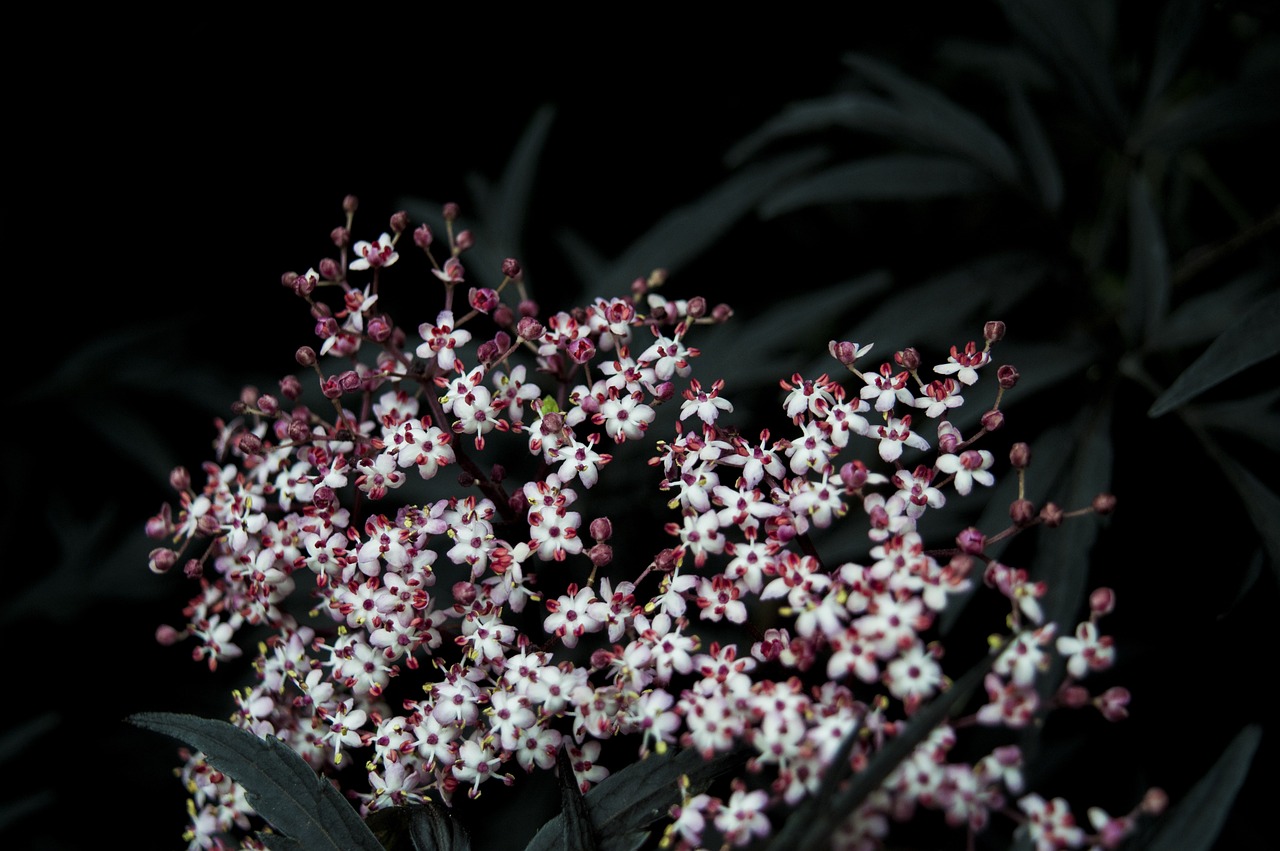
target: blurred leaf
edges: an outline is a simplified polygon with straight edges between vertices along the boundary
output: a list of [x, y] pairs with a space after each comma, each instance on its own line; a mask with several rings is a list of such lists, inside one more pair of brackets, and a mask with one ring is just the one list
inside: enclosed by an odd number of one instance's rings
[[1155, 207], [1145, 177], [1135, 172], [1129, 178], [1129, 242], [1130, 254], [1128, 298], [1127, 329], [1133, 341], [1144, 341], [1155, 334], [1168, 310], [1170, 281], [1170, 275], [1164, 230]]
[[992, 187], [988, 176], [968, 163], [951, 157], [908, 154], [889, 154], [861, 159], [830, 168], [785, 186], [778, 194], [768, 199], [761, 207], [761, 215], [768, 219], [811, 205], [870, 200], [917, 200], [973, 194]]
[[1156, 148], [1165, 153], [1170, 154], [1228, 137], [1238, 136], [1251, 131], [1273, 130], [1280, 120], [1280, 101], [1275, 96], [1280, 77], [1274, 70], [1256, 79], [1245, 80], [1215, 89], [1204, 95], [1183, 101], [1159, 114], [1150, 116], [1148, 123], [1134, 143], [1143, 149]]
[[1149, 417], [1159, 417], [1183, 405], [1195, 397], [1248, 367], [1280, 353], [1280, 333], [1275, 332], [1280, 325], [1280, 290], [1263, 298], [1211, 343], [1208, 347], [1173, 383], [1152, 405], [1148, 412]]
[[1252, 522], [1261, 537], [1277, 579], [1280, 580], [1280, 497], [1245, 467], [1225, 453], [1219, 452], [1214, 455], [1239, 495]]
[[1010, 104], [1011, 120], [1022, 150], [1032, 182], [1036, 189], [1041, 203], [1046, 210], [1055, 212], [1060, 209], [1063, 198], [1063, 177], [1047, 135], [1031, 107], [1022, 86], [1014, 79], [1007, 82]]
[[1147, 77], [1147, 86], [1143, 100], [1144, 113], [1164, 93], [1175, 76], [1202, 23], [1207, 3], [1203, 0], [1168, 0], [1161, 11], [1159, 23], [1154, 38], [1154, 54]]
[[843, 57], [846, 64], [889, 93], [912, 119], [914, 127], [940, 150], [955, 154], [966, 159], [1000, 181], [1011, 184], [1016, 181], [1018, 169], [1014, 155], [1003, 139], [975, 114], [963, 108], [937, 90], [912, 79], [891, 65], [865, 54], [851, 53]]
[[760, 128], [744, 137], [730, 149], [725, 158], [729, 167], [738, 167], [769, 144], [793, 136], [814, 134], [821, 131], [839, 127], [873, 133], [891, 138], [900, 138], [908, 136], [913, 125], [912, 120], [903, 110], [880, 97], [860, 92], [845, 92], [819, 98], [790, 103], [773, 118], [765, 122]]
[[[688, 776], [693, 789], [702, 790], [716, 779], [742, 768], [753, 750], [744, 747], [705, 761], [696, 749], [670, 750], [663, 754], [653, 754], [607, 777], [584, 796], [602, 851], [618, 851], [635, 846], [635, 834], [666, 815], [670, 806], [681, 801], [680, 776]], [[558, 815], [543, 824], [524, 851], [549, 851], [563, 847], [565, 832], [564, 815]]]
[[[854, 774], [849, 763], [849, 755], [860, 732], [856, 726], [849, 731], [838, 752], [823, 775], [819, 789], [794, 810], [768, 844], [770, 851], [824, 851], [831, 846], [833, 833], [844, 819], [854, 812], [914, 750], [958, 706], [962, 705], [979, 686], [994, 662], [995, 654], [988, 654], [983, 660], [951, 684], [950, 688], [915, 713], [897, 736], [893, 737], [872, 758], [864, 769]], [[847, 780], [851, 781], [841, 791], [840, 786]]]
[[1266, 268], [1256, 268], [1226, 283], [1183, 301], [1169, 314], [1154, 335], [1146, 339], [1147, 349], [1159, 351], [1173, 350], [1192, 345], [1206, 344], [1227, 329], [1239, 318], [1252, 310], [1253, 306], [1274, 284], [1272, 273]]
[[327, 778], [320, 776], [297, 753], [275, 737], [261, 738], [226, 721], [173, 713], [140, 713], [129, 716], [128, 720], [135, 725], [170, 736], [204, 753], [209, 763], [245, 788], [249, 805], [297, 847], [312, 851], [385, 851], [352, 806]]
[[471, 843], [466, 830], [451, 815], [449, 809], [427, 799], [423, 804], [406, 805], [384, 808], [373, 812], [366, 818], [365, 823], [386, 851], [470, 851]]
[[1231, 811], [1232, 805], [1247, 776], [1262, 735], [1261, 725], [1252, 724], [1245, 727], [1237, 734], [1211, 769], [1172, 810], [1163, 817], [1152, 840], [1142, 846], [1146, 851], [1210, 851]]
[[1196, 414], [1200, 421], [1213, 428], [1253, 439], [1262, 447], [1280, 448], [1280, 412], [1276, 409], [1280, 400], [1280, 389], [1269, 388], [1262, 393], [1245, 398], [1208, 405], [1197, 405]]
[[1126, 135], [1126, 118], [1122, 110], [1106, 49], [1089, 26], [1079, 5], [1051, 0], [1002, 0], [1001, 4], [1012, 27], [1037, 57], [1046, 62], [1082, 114], [1097, 121], [1107, 137], [1114, 143], [1119, 143]]
[[[609, 265], [603, 268], [580, 253], [570, 257], [583, 281], [598, 291], [625, 291], [636, 277], [647, 277], [654, 269], [676, 270], [708, 249], [735, 224], [754, 209], [765, 196], [781, 181], [812, 166], [822, 158], [817, 150], [805, 150], [741, 170], [690, 203], [671, 212], [633, 243]], [[561, 246], [571, 252], [579, 242], [575, 239], [564, 239]]]

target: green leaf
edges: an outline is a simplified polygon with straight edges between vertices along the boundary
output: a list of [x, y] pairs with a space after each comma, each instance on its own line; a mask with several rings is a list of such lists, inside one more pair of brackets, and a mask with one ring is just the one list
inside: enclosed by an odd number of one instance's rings
[[140, 713], [129, 716], [128, 721], [140, 727], [168, 735], [204, 753], [210, 764], [245, 788], [249, 804], [278, 831], [293, 842], [284, 845], [314, 851], [384, 851], [380, 844], [352, 806], [327, 779], [317, 774], [297, 753], [275, 737], [261, 738], [228, 722], [174, 713]]
[[[674, 210], [664, 217], [604, 269], [596, 263], [584, 264], [580, 256], [571, 257], [580, 276], [594, 287], [606, 291], [624, 291], [635, 278], [644, 277], [656, 269], [676, 270], [708, 249], [728, 230], [756, 207], [779, 182], [814, 166], [823, 156], [818, 150], [805, 150], [742, 170], [689, 204]], [[564, 240], [561, 246], [570, 251], [575, 242]]]
[[[861, 772], [853, 775], [848, 758], [859, 730], [853, 729], [842, 743], [840, 751], [823, 777], [818, 791], [795, 810], [769, 844], [770, 851], [825, 851], [830, 845], [833, 832], [846, 817], [855, 811], [914, 750], [957, 706], [962, 705], [979, 686], [994, 662], [994, 652], [972, 668], [946, 691], [921, 709], [909, 720], [902, 732], [887, 743]], [[851, 782], [841, 791], [838, 787], [852, 775]]]
[[[653, 754], [609, 776], [585, 795], [584, 799], [602, 851], [618, 851], [635, 847], [637, 831], [643, 831], [659, 819], [665, 817], [670, 807], [681, 801], [680, 778], [687, 775], [692, 789], [703, 789], [716, 779], [741, 768], [753, 751], [745, 747], [707, 760], [695, 749], [669, 750], [663, 754]], [[552, 851], [563, 847], [566, 820], [561, 813], [544, 824], [526, 847], [526, 851]]]
[[844, 63], [889, 93], [912, 119], [912, 125], [918, 134], [929, 141], [931, 147], [962, 157], [996, 179], [1010, 184], [1016, 182], [1018, 169], [1014, 155], [1004, 140], [976, 115], [960, 106], [937, 90], [913, 80], [894, 67], [865, 54], [851, 53], [844, 56]]
[[1262, 727], [1257, 724], [1250, 724], [1240, 730], [1211, 769], [1172, 810], [1163, 817], [1152, 840], [1143, 846], [1148, 851], [1211, 851], [1238, 793], [1246, 778], [1262, 736]]
[[953, 157], [909, 154], [891, 154], [866, 158], [833, 167], [788, 185], [762, 205], [761, 214], [768, 219], [800, 208], [821, 204], [874, 200], [921, 200], [972, 194], [991, 189], [992, 183], [986, 174], [968, 163]]
[[868, 132], [891, 138], [908, 136], [913, 124], [912, 119], [899, 107], [888, 102], [882, 97], [861, 92], [845, 92], [833, 95], [790, 103], [785, 108], [755, 131], [745, 136], [730, 149], [725, 158], [729, 167], [738, 167], [768, 145], [793, 136], [810, 134], [838, 127]]
[[1079, 5], [1058, 0], [1004, 0], [1001, 4], [1012, 27], [1034, 55], [1046, 63], [1084, 116], [1095, 121], [1113, 143], [1118, 143], [1125, 138], [1127, 120], [1122, 109], [1106, 49], [1092, 30]]
[[1243, 370], [1280, 352], [1280, 334], [1275, 331], [1280, 322], [1280, 290], [1263, 298], [1211, 343], [1201, 356], [1194, 361], [1152, 405], [1148, 412], [1149, 417], [1159, 417], [1181, 406], [1202, 393]]
[[428, 800], [423, 803], [390, 807], [375, 811], [368, 816], [365, 822], [386, 851], [470, 851], [471, 845], [468, 833], [459, 822], [454, 819], [447, 808]]
[[1011, 120], [1019, 141], [1029, 173], [1041, 203], [1046, 210], [1053, 212], [1059, 211], [1063, 198], [1063, 177], [1054, 152], [1046, 134], [1029, 103], [1022, 86], [1013, 79], [1006, 83], [1009, 93]]
[[1134, 341], [1145, 341], [1156, 333], [1168, 311], [1170, 283], [1170, 275], [1164, 230], [1154, 205], [1146, 179], [1135, 173], [1129, 179], [1129, 246], [1130, 250], [1128, 330]]

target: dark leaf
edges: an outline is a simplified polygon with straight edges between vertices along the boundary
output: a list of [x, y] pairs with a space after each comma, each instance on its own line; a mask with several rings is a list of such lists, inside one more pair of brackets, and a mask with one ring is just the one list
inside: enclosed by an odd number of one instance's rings
[[1005, 141], [975, 114], [963, 108], [937, 90], [911, 79], [892, 66], [865, 54], [851, 53], [844, 56], [844, 62], [874, 84], [888, 92], [911, 118], [917, 134], [930, 140], [936, 149], [957, 155], [1001, 182], [1013, 183], [1018, 175], [1015, 157]]
[[846, 92], [814, 99], [794, 102], [785, 107], [780, 113], [734, 145], [726, 155], [726, 163], [732, 167], [739, 167], [749, 158], [773, 142], [794, 136], [815, 133], [836, 127], [841, 127], [896, 138], [907, 136], [912, 124], [910, 117], [901, 109], [879, 96], [859, 92], [853, 93]]
[[1276, 86], [1280, 81], [1280, 75], [1274, 72], [1211, 91], [1200, 97], [1182, 102], [1158, 116], [1151, 116], [1147, 127], [1135, 143], [1145, 148], [1157, 148], [1168, 154], [1176, 153], [1186, 148], [1200, 146], [1212, 141], [1244, 134], [1252, 131], [1273, 129], [1280, 118], [1280, 100], [1275, 97]]
[[1063, 198], [1063, 177], [1047, 135], [1028, 102], [1022, 86], [1012, 80], [1007, 83], [1009, 92], [1011, 120], [1019, 141], [1030, 176], [1042, 205], [1047, 211], [1055, 212], [1060, 208]]
[[[705, 760], [695, 749], [669, 750], [663, 754], [653, 754], [611, 775], [583, 796], [602, 851], [621, 851], [635, 847], [637, 831], [642, 831], [667, 814], [670, 807], [681, 800], [680, 777], [688, 776], [692, 790], [703, 789], [716, 779], [743, 767], [752, 751], [746, 747]], [[526, 847], [526, 851], [550, 851], [561, 848], [565, 831], [563, 815], [557, 815], [544, 824]]]
[[762, 205], [761, 213], [766, 219], [812, 205], [858, 201], [921, 200], [972, 194], [991, 189], [992, 183], [986, 174], [968, 163], [952, 157], [909, 154], [891, 154], [866, 158], [833, 167], [788, 185]]
[[1047, 0], [1003, 0], [1002, 5], [1010, 24], [1036, 57], [1042, 59], [1059, 80], [1082, 114], [1096, 121], [1108, 138], [1117, 144], [1125, 138], [1127, 121], [1121, 106], [1106, 49], [1092, 30], [1078, 4]]
[[1242, 728], [1211, 769], [1172, 810], [1163, 817], [1152, 840], [1143, 846], [1146, 851], [1209, 851], [1213, 848], [1237, 794], [1244, 783], [1262, 736], [1262, 728], [1255, 723]]
[[424, 803], [391, 807], [375, 811], [366, 818], [365, 822], [386, 851], [469, 851], [471, 847], [469, 835], [463, 826], [453, 818], [448, 809], [428, 800]]
[[1170, 312], [1156, 333], [1146, 341], [1148, 350], [1168, 351], [1188, 346], [1205, 345], [1230, 327], [1236, 320], [1252, 311], [1255, 305], [1275, 284], [1268, 270], [1259, 267], [1201, 294], [1186, 299]]
[[1170, 276], [1164, 230], [1153, 202], [1146, 180], [1139, 174], [1132, 174], [1129, 184], [1129, 239], [1130, 257], [1127, 326], [1133, 341], [1144, 341], [1155, 334], [1168, 311]]
[[557, 764], [561, 793], [564, 845], [565, 851], [595, 851], [598, 847], [590, 814], [577, 780], [567, 748], [562, 746], [557, 755]]
[[1158, 417], [1181, 406], [1195, 397], [1248, 367], [1280, 353], [1280, 333], [1275, 332], [1280, 325], [1280, 290], [1263, 298], [1242, 315], [1234, 324], [1215, 339], [1200, 357], [1195, 360], [1152, 405], [1148, 412], [1150, 417]]
[[383, 851], [382, 847], [353, 807], [327, 779], [319, 775], [295, 752], [275, 737], [261, 738], [228, 722], [174, 713], [140, 713], [129, 716], [128, 720], [137, 726], [170, 736], [204, 753], [209, 763], [245, 788], [249, 804], [278, 831], [308, 851]]
[[1280, 582], [1280, 497], [1246, 467], [1219, 450], [1214, 455], [1228, 479], [1237, 491], [1252, 522], [1261, 537], [1277, 579]]
[[1152, 105], [1166, 90], [1178, 71], [1188, 48], [1196, 36], [1208, 5], [1204, 0], [1170, 0], [1164, 4], [1154, 42], [1154, 51], [1144, 97], [1144, 111]]

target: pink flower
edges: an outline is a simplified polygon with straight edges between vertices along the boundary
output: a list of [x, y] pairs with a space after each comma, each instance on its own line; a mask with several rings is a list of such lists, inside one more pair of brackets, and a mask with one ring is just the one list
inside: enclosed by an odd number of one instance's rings
[[398, 259], [398, 254], [394, 249], [392, 239], [389, 234], [383, 233], [375, 242], [359, 241], [354, 244], [354, 251], [359, 256], [349, 264], [349, 269], [359, 271], [387, 267], [394, 264]]
[[435, 324], [423, 323], [419, 326], [419, 332], [425, 341], [417, 347], [416, 354], [423, 358], [435, 357], [441, 370], [452, 371], [457, 361], [455, 348], [471, 341], [471, 333], [462, 329], [455, 329], [453, 313], [449, 310], [441, 310]]

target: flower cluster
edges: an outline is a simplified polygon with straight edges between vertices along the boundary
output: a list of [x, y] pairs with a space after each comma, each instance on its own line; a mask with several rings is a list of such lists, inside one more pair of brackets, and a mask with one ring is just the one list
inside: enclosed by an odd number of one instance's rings
[[[1005, 327], [997, 321], [931, 368], [914, 348], [862, 370], [872, 345], [832, 341], [832, 375], [793, 375], [779, 383], [787, 434], [740, 429], [725, 381], [694, 378], [699, 330], [731, 318], [731, 308], [659, 296], [662, 273], [635, 280], [631, 292], [545, 316], [526, 290], [519, 262], [507, 260], [496, 288], [469, 286], [462, 258], [474, 239], [446, 206], [447, 241], [398, 212], [377, 240], [350, 243], [356, 203], [348, 198], [346, 223], [331, 234], [339, 256], [282, 280], [311, 309], [317, 342], [296, 352], [309, 377], [285, 376], [276, 395], [245, 390], [197, 483], [185, 468], [171, 474], [178, 501], [150, 519], [152, 571], [180, 568], [198, 587], [185, 610], [186, 626], [161, 628], [163, 642], [192, 641], [192, 656], [211, 667], [252, 652], [255, 681], [236, 694], [235, 724], [280, 739], [344, 788], [364, 815], [394, 805], [480, 795], [488, 785], [555, 770], [562, 749], [584, 793], [613, 771], [602, 748], [625, 743], [637, 760], [678, 747], [710, 757], [746, 746], [751, 754], [745, 772], [722, 789], [684, 788], [664, 824], [663, 844], [678, 849], [745, 845], [774, 833], [784, 813], [814, 793], [849, 738], [853, 770], [865, 765], [951, 682], [935, 622], [955, 598], [983, 590], [1008, 598], [1007, 632], [994, 639], [984, 701], [934, 729], [836, 833], [837, 848], [875, 848], [919, 809], [933, 810], [954, 829], [980, 833], [995, 813], [1013, 818], [1039, 848], [1116, 846], [1132, 829], [1135, 816], [1088, 811], [1092, 829], [1077, 822], [1068, 804], [1025, 789], [1015, 736], [976, 759], [951, 758], [965, 726], [1019, 730], [1055, 707], [1094, 708], [1110, 719], [1124, 718], [1128, 695], [1118, 686], [1095, 694], [1084, 682], [1115, 659], [1100, 622], [1116, 603], [1108, 588], [1094, 591], [1083, 623], [1046, 622], [1040, 602], [1050, 590], [1022, 569], [986, 555], [990, 542], [1025, 528], [1112, 507], [1107, 495], [1077, 512], [1015, 501], [1009, 529], [989, 537], [973, 527], [932, 549], [919, 529], [922, 517], [995, 482], [996, 457], [977, 442], [1004, 424], [999, 400], [1018, 380], [1012, 366], [988, 369]], [[643, 554], [615, 552], [613, 523], [589, 507], [617, 457], [646, 445], [644, 471], [671, 517], [651, 530], [658, 542]], [[257, 847], [243, 790], [191, 752], [182, 773], [192, 795], [189, 848]], [[396, 324], [378, 296], [393, 272], [442, 288], [444, 302], [431, 321]], [[993, 370], [998, 388], [978, 430], [966, 437], [949, 417]], [[866, 529], [857, 557], [834, 559], [821, 553], [825, 535], [840, 520]], [[1021, 482], [1030, 454], [1018, 444], [1009, 459]], [[407, 232], [424, 262], [414, 271], [401, 242]], [[1060, 684], [1044, 685], [1056, 659], [1065, 665]]]

